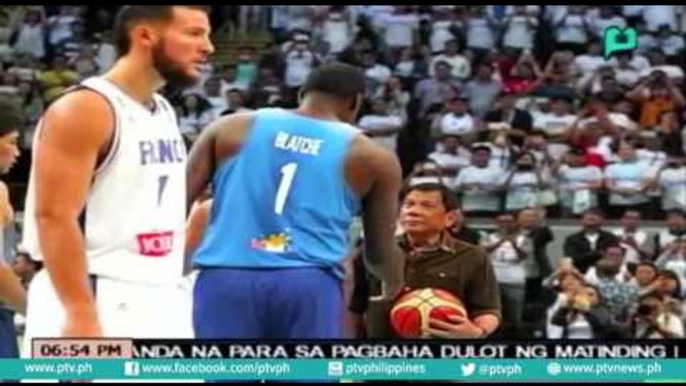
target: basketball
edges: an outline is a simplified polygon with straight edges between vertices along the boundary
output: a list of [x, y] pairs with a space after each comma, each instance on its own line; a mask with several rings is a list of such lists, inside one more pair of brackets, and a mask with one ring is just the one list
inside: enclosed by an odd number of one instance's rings
[[418, 338], [422, 337], [422, 330], [429, 326], [429, 322], [431, 318], [443, 321], [450, 322], [448, 315], [454, 315], [467, 316], [467, 312], [462, 303], [459, 299], [449, 292], [439, 289], [426, 288], [412, 291], [398, 299], [391, 310], [390, 317], [391, 324], [395, 332], [400, 336], [404, 338]]

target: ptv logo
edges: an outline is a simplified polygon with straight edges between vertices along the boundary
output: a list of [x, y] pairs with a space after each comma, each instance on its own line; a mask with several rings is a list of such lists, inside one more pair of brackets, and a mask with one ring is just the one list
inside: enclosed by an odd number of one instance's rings
[[139, 248], [139, 254], [150, 257], [163, 257], [167, 255], [172, 251], [173, 245], [173, 231], [168, 231], [164, 232], [160, 232], [140, 234], [137, 235], [137, 239]]

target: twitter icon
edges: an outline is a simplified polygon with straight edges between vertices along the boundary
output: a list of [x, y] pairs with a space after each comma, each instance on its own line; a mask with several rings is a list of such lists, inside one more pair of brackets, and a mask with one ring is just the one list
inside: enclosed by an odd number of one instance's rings
[[476, 369], [476, 364], [474, 363], [469, 363], [467, 364], [463, 364], [461, 365], [462, 375], [466, 377], [473, 375]]

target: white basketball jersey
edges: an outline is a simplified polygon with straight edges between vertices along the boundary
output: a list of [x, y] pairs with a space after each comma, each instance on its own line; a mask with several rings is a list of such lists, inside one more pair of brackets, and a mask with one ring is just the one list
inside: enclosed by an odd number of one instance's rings
[[[109, 153], [96, 171], [87, 200], [85, 211], [85, 242], [89, 273], [133, 282], [152, 283], [168, 283], [177, 281], [182, 275], [183, 265], [186, 204], [185, 146], [179, 131], [174, 110], [162, 96], [154, 94], [155, 110], [150, 110], [130, 97], [112, 83], [99, 76], [83, 81], [82, 86], [97, 92], [106, 98], [114, 110], [116, 125]], [[35, 195], [34, 168], [32, 168], [27, 199], [24, 247], [38, 260], [42, 260], [35, 218]], [[40, 125], [35, 135], [33, 149], [37, 149], [40, 130]], [[88, 119], [88, 111], [83, 111], [83, 119]]]

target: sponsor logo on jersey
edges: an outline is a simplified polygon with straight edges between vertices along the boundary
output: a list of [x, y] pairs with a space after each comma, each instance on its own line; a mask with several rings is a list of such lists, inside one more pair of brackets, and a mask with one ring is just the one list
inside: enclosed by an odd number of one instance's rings
[[144, 256], [151, 257], [163, 257], [169, 254], [173, 248], [174, 231], [166, 231], [164, 232], [159, 232], [138, 234], [137, 238], [139, 249], [139, 253]]
[[272, 234], [262, 238], [256, 239], [251, 239], [251, 248], [270, 252], [279, 253], [283, 253], [289, 251], [290, 241], [290, 237], [285, 233], [280, 233], [276, 234]]

